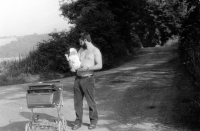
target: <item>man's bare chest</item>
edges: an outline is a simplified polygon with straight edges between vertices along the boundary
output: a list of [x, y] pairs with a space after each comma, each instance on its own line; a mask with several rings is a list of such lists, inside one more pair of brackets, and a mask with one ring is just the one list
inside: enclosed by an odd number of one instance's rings
[[94, 53], [91, 51], [82, 51], [80, 54], [80, 60], [83, 61], [94, 60]]

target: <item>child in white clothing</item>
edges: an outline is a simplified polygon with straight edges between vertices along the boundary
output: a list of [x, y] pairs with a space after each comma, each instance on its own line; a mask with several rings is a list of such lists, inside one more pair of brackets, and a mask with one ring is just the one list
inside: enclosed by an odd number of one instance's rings
[[69, 52], [70, 50], [69, 57], [68, 54], [65, 54], [67, 60], [68, 60], [71, 67], [71, 71], [74, 72], [81, 67], [81, 62], [78, 55], [77, 50], [74, 48], [70, 48]]

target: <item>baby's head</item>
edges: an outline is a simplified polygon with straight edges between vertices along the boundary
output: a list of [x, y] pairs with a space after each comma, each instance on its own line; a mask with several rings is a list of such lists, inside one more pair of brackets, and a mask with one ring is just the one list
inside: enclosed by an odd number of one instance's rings
[[70, 48], [70, 55], [77, 55], [78, 54], [76, 49], [74, 48]]

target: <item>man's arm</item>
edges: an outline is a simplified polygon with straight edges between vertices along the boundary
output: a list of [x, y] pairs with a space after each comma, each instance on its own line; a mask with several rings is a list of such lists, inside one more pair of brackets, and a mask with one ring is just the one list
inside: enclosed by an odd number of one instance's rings
[[88, 70], [97, 70], [102, 69], [102, 57], [101, 53], [99, 49], [95, 49], [94, 53], [94, 57], [95, 65], [91, 67], [88, 67]]

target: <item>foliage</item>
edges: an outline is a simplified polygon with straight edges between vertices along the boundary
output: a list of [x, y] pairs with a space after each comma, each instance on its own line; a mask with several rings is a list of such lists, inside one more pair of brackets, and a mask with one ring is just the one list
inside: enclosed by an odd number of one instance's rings
[[33, 51], [29, 53], [29, 56], [28, 56], [19, 63], [23, 64], [22, 68], [23, 66], [24, 68], [24, 72], [30, 73], [33, 74], [47, 72], [58, 72], [62, 73], [69, 70], [69, 69], [65, 56], [65, 52], [70, 49], [68, 48], [71, 46], [73, 46], [73, 44], [68, 44], [70, 43], [68, 39], [67, 38], [67, 33], [65, 32], [56, 33], [58, 32], [51, 32], [53, 33], [49, 34], [51, 37], [51, 39], [41, 42], [38, 45], [38, 49]]
[[[65, 3], [61, 5], [62, 16], [69, 18], [70, 24], [75, 24], [74, 32], [81, 33], [79, 32], [86, 31], [91, 34], [93, 42], [99, 47], [103, 55], [104, 67], [110, 67], [115, 65], [115, 58], [132, 53], [134, 48], [140, 46], [143, 41], [143, 35], [146, 30], [144, 22], [150, 26], [153, 22], [148, 24], [151, 18], [148, 14], [146, 8], [147, 4], [145, 0], [134, 0], [136, 1], [128, 0], [123, 0], [119, 1], [113, 0], [108, 1], [106, 0], [80, 0], [70, 3], [71, 4]], [[143, 26], [139, 25], [138, 27], [137, 23], [143, 24]], [[137, 44], [139, 40], [140, 44]]]
[[187, 17], [184, 21], [183, 25], [182, 26], [181, 37], [179, 49], [183, 64], [185, 64], [190, 73], [195, 81], [197, 85], [200, 85], [200, 37], [199, 39], [200, 31], [200, 3], [198, 0], [194, 0], [192, 1], [187, 1], [188, 5], [189, 5], [187, 10], [188, 12]]
[[24, 73], [21, 69], [21, 64], [18, 63], [20, 63], [19, 60], [13, 60], [9, 61], [4, 61], [0, 63], [1, 67], [0, 82], [0, 86], [16, 84], [26, 83], [33, 82], [40, 80], [40, 76], [38, 75], [33, 75], [29, 73]]
[[156, 2], [152, 4], [150, 4], [149, 8], [149, 12], [150, 12], [152, 17], [154, 17], [155, 27], [157, 32], [158, 38], [160, 45], [164, 45], [167, 40], [175, 36], [179, 36], [181, 28], [182, 22], [186, 15], [187, 6], [188, 6], [185, 0], [165, 0], [164, 2], [162, 1], [156, 0]]

